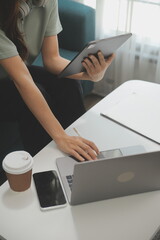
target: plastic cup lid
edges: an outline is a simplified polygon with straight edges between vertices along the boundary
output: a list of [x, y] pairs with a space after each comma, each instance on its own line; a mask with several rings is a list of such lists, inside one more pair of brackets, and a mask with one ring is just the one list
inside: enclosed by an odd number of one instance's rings
[[16, 151], [8, 154], [4, 159], [2, 164], [3, 168], [7, 173], [14, 174], [22, 174], [32, 169], [33, 163], [33, 159], [31, 155], [27, 152], [23, 151]]

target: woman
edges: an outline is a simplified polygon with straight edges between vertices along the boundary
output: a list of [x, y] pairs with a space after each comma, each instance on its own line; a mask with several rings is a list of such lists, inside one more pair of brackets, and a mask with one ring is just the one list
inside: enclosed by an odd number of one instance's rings
[[[96, 82], [102, 79], [106, 70], [114, 58], [113, 54], [109, 59], [105, 60], [103, 55], [100, 51], [97, 58], [92, 55], [85, 58], [82, 64], [87, 71], [76, 74], [64, 79], [57, 79], [57, 75], [65, 68], [69, 61], [63, 58], [59, 54], [59, 49], [57, 35], [62, 29], [58, 15], [57, 0], [1, 0], [0, 3], [0, 110], [1, 112], [0, 121], [12, 120], [15, 119], [19, 121], [21, 133], [25, 149], [33, 155], [48, 143], [52, 138], [59, 148], [66, 153], [72, 155], [80, 161], [95, 159], [99, 151], [96, 145], [92, 142], [81, 137], [69, 136], [65, 133], [64, 129], [85, 112], [82, 99], [79, 85], [77, 80], [90, 80]], [[38, 55], [41, 50], [44, 68], [35, 67], [30, 65]]]

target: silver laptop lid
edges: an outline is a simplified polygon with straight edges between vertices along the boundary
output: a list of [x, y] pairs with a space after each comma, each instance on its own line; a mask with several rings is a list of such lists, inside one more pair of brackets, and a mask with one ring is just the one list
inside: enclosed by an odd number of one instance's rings
[[75, 164], [74, 169], [74, 177], [72, 189], [71, 200], [71, 204], [73, 205], [85, 203], [107, 199], [129, 195], [134, 194], [145, 192], [152, 191], [160, 189], [160, 151], [128, 156], [124, 156], [116, 158], [105, 160], [98, 160]]

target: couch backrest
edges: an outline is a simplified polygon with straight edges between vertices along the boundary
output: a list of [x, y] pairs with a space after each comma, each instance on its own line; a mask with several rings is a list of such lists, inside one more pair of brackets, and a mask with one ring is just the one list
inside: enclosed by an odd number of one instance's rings
[[70, 0], [58, 0], [59, 6], [59, 11], [60, 19], [62, 24], [63, 30], [59, 35], [59, 41], [60, 47], [69, 50], [75, 51], [79, 51], [83, 48], [86, 43], [90, 41], [95, 40], [95, 9], [77, 2]]

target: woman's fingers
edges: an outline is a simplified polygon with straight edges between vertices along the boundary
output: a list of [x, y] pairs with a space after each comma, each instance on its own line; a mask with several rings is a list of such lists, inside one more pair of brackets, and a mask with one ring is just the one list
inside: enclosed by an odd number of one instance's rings
[[97, 51], [99, 52], [97, 53], [100, 65], [104, 68], [106, 67], [106, 61], [104, 57], [104, 56], [101, 51]]
[[[80, 145], [76, 145], [74, 149], [74, 151], [80, 155], [80, 159], [81, 157], [84, 158], [84, 160], [93, 160], [97, 159], [97, 155], [99, 152], [99, 151], [95, 144], [92, 142], [83, 138], [80, 139], [83, 141], [78, 144]], [[79, 158], [78, 159], [81, 161]]]
[[65, 135], [64, 138], [60, 138], [57, 142], [57, 144], [61, 150], [73, 156], [79, 160], [81, 161], [88, 160], [95, 160], [97, 157], [97, 153], [98, 155], [99, 151], [96, 145], [92, 142], [86, 139], [79, 137]]
[[101, 71], [101, 66], [99, 60], [93, 55], [89, 55], [87, 59], [86, 57], [83, 62], [86, 66], [87, 67], [87, 71], [88, 70], [91, 72], [97, 72]]
[[84, 160], [95, 160], [96, 159], [96, 155], [94, 151], [92, 149], [88, 148], [88, 150], [82, 149], [81, 147], [77, 147], [76, 150], [77, 153], [82, 157], [83, 157]]
[[104, 57], [104, 56], [101, 51], [98, 51], [97, 54], [97, 56], [93, 55], [88, 55], [82, 62], [83, 67], [86, 69], [87, 73], [90, 77], [92, 81], [96, 82], [101, 80], [104, 76], [105, 72], [115, 57], [115, 54], [110, 55], [106, 60]]
[[101, 62], [100, 62], [98, 57], [97, 59], [97, 57], [93, 55], [90, 55], [88, 56], [92, 63], [95, 69], [100, 69], [101, 67]]
[[104, 56], [101, 51], [98, 51], [97, 53], [97, 57], [94, 55], [88, 55], [88, 57], [84, 58], [83, 62], [81, 63], [84, 63], [88, 68], [89, 69], [96, 70], [98, 71], [103, 70], [108, 66], [109, 66], [115, 57], [115, 54], [112, 54], [107, 58], [105, 60]]
[[98, 153], [99, 155], [99, 151], [98, 147], [94, 144], [95, 143], [86, 139], [82, 138], [85, 144], [88, 144], [86, 145], [90, 146], [90, 148], [94, 150], [97, 156]]
[[82, 162], [85, 161], [85, 158], [80, 155], [79, 153], [74, 150], [72, 150], [71, 154], [70, 152], [71, 156], [72, 156], [78, 160]]
[[113, 54], [109, 56], [105, 61], [107, 65], [107, 67], [111, 64], [115, 57], [115, 54]]

